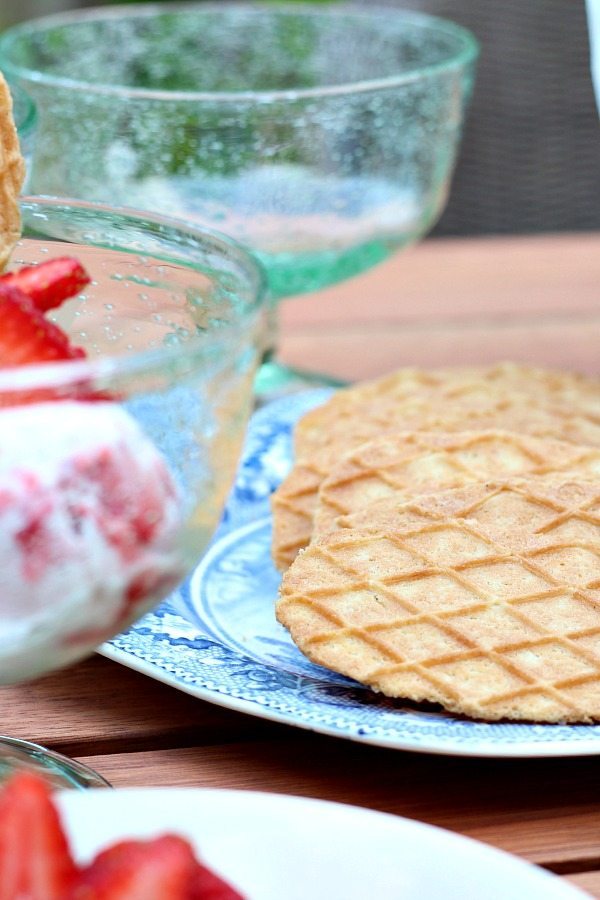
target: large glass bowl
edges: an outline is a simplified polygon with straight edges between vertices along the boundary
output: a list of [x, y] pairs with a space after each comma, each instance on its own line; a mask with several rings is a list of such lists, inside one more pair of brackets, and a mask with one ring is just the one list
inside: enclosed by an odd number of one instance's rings
[[[256, 253], [266, 271], [270, 296], [277, 299], [316, 290], [363, 272], [427, 233], [440, 214], [447, 198], [479, 50], [471, 33], [449, 21], [400, 9], [371, 6], [221, 2], [137, 5], [81, 10], [25, 22], [0, 36], [0, 67], [35, 98], [40, 114], [40, 132], [31, 174], [31, 189], [38, 193], [77, 197], [156, 210], [227, 233]], [[283, 368], [271, 365], [262, 369], [258, 390], [266, 395], [286, 385]], [[276, 313], [271, 314], [271, 352], [276, 355]]]
[[263, 291], [261, 271], [244, 250], [225, 238], [195, 230], [164, 218], [73, 201], [31, 197], [22, 199], [24, 237], [12, 255], [15, 268], [66, 254], [78, 257], [93, 278], [87, 289], [51, 315], [87, 353], [87, 359], [0, 369], [0, 682], [13, 683], [41, 674], [85, 656], [169, 594], [198, 561], [217, 524], [234, 472], [252, 401], [253, 376], [262, 351]]

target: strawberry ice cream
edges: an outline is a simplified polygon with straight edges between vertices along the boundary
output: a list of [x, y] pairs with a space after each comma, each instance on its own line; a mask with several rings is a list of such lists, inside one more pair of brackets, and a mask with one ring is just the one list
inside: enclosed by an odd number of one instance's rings
[[92, 647], [121, 629], [142, 612], [146, 605], [161, 598], [183, 578], [186, 568], [177, 550], [182, 518], [180, 496], [165, 461], [136, 423], [117, 403], [62, 401], [0, 409], [0, 680], [14, 681], [54, 668], [82, 655], [82, 645]]

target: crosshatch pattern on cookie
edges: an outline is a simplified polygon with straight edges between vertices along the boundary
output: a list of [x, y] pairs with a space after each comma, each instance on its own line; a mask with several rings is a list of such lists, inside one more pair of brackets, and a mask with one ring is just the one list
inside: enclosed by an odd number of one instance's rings
[[415, 394], [399, 400], [384, 396], [365, 403], [345, 404], [322, 413], [318, 424], [314, 423], [308, 428], [306, 421], [308, 416], [316, 416], [317, 410], [307, 413], [298, 423], [295, 433], [295, 455], [298, 460], [318, 459], [321, 466], [331, 467], [339, 458], [341, 447], [348, 453], [361, 443], [396, 431], [457, 431], [508, 430], [540, 437], [548, 437], [595, 446], [600, 446], [600, 418], [595, 410], [591, 412], [584, 397], [567, 404], [558, 402], [542, 393], [532, 394], [527, 392], [487, 388], [478, 392], [475, 398], [465, 397], [452, 401], [442, 393]]
[[[390, 696], [438, 702], [449, 710], [488, 720], [504, 718], [544, 721], [588, 722], [600, 719], [600, 521], [587, 502], [580, 513], [595, 521], [597, 532], [595, 541], [556, 539], [554, 528], [528, 540], [518, 552], [493, 540], [476, 522], [446, 519], [384, 535], [356, 530], [331, 534], [302, 553], [284, 576], [277, 614], [303, 652], [315, 662], [363, 682]], [[461, 543], [452, 563], [438, 561], [439, 546], [456, 547], [458, 534]], [[566, 510], [557, 509], [555, 518], [565, 520]]]
[[584, 475], [600, 477], [600, 449], [517, 434], [513, 432], [484, 431], [451, 434], [445, 433], [401, 433], [384, 437], [360, 446], [343, 458], [322, 482], [314, 515], [313, 536], [335, 529], [337, 517], [356, 512], [386, 498], [394, 499], [399, 502], [419, 494], [432, 492], [473, 482], [525, 473], [542, 474], [564, 471], [579, 472]]
[[304, 415], [295, 429], [295, 452], [297, 457], [310, 456], [317, 450], [330, 443], [335, 436], [342, 437], [347, 428], [360, 427], [361, 419], [371, 411], [384, 419], [391, 408], [397, 406], [408, 415], [427, 402], [440, 404], [442, 409], [452, 406], [471, 406], [475, 410], [499, 399], [497, 411], [501, 413], [505, 403], [513, 398], [545, 405], [555, 405], [566, 413], [574, 408], [597, 423], [600, 416], [600, 381], [576, 373], [552, 370], [504, 361], [488, 368], [465, 367], [425, 370], [405, 368], [373, 381], [363, 382], [336, 392], [326, 403]]
[[387, 498], [351, 515], [338, 517], [336, 524], [337, 529], [360, 529], [385, 533], [411, 526], [451, 517], [476, 523], [485, 533], [505, 546], [518, 547], [527, 536], [572, 540], [593, 541], [598, 539], [600, 499], [600, 488], [595, 480], [579, 481], [581, 473], [555, 473], [551, 474], [509, 479], [501, 481], [475, 482], [462, 487], [420, 496], [404, 502]]
[[[401, 430], [445, 432], [504, 430], [541, 438], [550, 438], [582, 445], [600, 446], [600, 419], [594, 410], [596, 394], [591, 390], [578, 398], [574, 388], [567, 391], [571, 402], [560, 405], [554, 402], [555, 394], [545, 394], [540, 381], [538, 393], [504, 391], [484, 381], [483, 387], [477, 386], [477, 401], [453, 400], [441, 395], [415, 393], [401, 401], [384, 396], [365, 403], [346, 403], [330, 408], [323, 418], [327, 405], [305, 415], [297, 424], [297, 463], [273, 495], [273, 557], [278, 569], [285, 570], [300, 549], [310, 541], [320, 485], [343, 456], [363, 443]], [[319, 421], [306, 424], [307, 416], [322, 415]]]

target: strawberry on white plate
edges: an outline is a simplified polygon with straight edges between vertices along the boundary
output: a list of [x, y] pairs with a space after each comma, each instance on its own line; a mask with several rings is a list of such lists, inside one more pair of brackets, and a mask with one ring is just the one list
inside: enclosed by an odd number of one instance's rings
[[0, 900], [243, 900], [241, 895], [199, 861], [189, 841], [175, 834], [166, 834], [145, 840], [120, 840], [99, 851], [89, 863], [78, 865], [72, 855], [68, 838], [49, 788], [37, 775], [22, 773], [12, 777], [0, 791]]
[[77, 868], [71, 856], [66, 836], [63, 831], [58, 812], [50, 800], [50, 793], [44, 782], [35, 776], [24, 774], [12, 779], [0, 791], [0, 900], [16, 900], [21, 897], [30, 900], [65, 900], [74, 884]]

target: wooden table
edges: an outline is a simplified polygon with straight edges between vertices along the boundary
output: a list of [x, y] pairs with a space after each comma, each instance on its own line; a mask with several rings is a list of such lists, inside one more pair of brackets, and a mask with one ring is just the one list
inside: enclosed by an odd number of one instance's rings
[[[209, 705], [97, 656], [82, 664], [27, 685], [0, 689], [1, 731], [45, 744], [90, 764], [116, 786], [183, 785], [256, 789], [331, 799], [392, 812], [448, 828], [492, 844], [544, 866], [600, 898], [600, 766], [595, 758], [508, 760], [457, 758], [404, 753], [357, 744], [267, 722]], [[374, 376], [402, 365], [480, 362], [511, 358], [600, 373], [600, 234], [522, 238], [431, 241], [408, 251], [373, 272], [317, 296], [286, 302], [283, 315], [282, 356], [290, 363], [348, 378]]]

